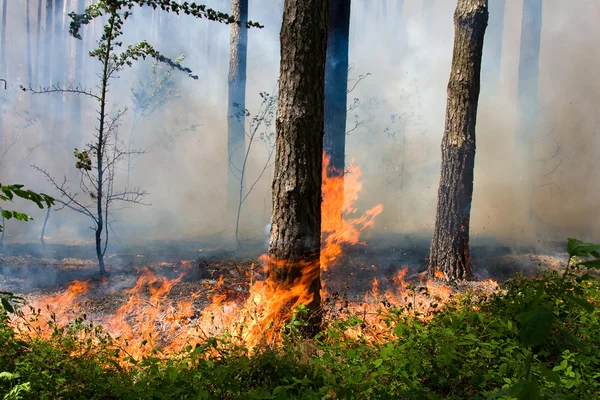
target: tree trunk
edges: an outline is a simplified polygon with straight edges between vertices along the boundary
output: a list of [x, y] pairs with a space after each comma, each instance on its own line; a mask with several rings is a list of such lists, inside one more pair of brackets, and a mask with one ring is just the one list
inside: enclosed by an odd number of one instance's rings
[[26, 0], [26, 36], [27, 58], [27, 62], [28, 84], [33, 84], [32, 79], [33, 79], [32, 66], [31, 42], [31, 38], [30, 15], [30, 0]]
[[[75, 147], [79, 146], [82, 137], [81, 132], [81, 96], [73, 96], [71, 100], [71, 127], [70, 140], [69, 140], [71, 147]], [[83, 46], [83, 39], [74, 39], [75, 41], [74, 45], [75, 47], [73, 62], [73, 68], [75, 75], [75, 84], [78, 85], [83, 84], [83, 61], [84, 57]], [[77, 0], [77, 7], [76, 12], [82, 14], [85, 9], [85, 0]]]
[[53, 0], [46, 0], [46, 10], [45, 29], [44, 33], [45, 37], [45, 43], [44, 45], [45, 49], [44, 58], [43, 73], [42, 77], [43, 81], [42, 86], [48, 86], [53, 84], [52, 79], [52, 61], [52, 49], [53, 23], [52, 25], [53, 17]]
[[519, 68], [517, 121], [515, 146], [515, 192], [521, 202], [520, 212], [514, 213], [518, 217], [515, 221], [525, 233], [525, 239], [535, 240], [535, 229], [533, 224], [534, 164], [535, 140], [537, 129], [539, 107], [538, 102], [538, 82], [540, 49], [542, 22], [542, 0], [524, 0], [521, 33], [521, 42]]
[[321, 196], [324, 119], [324, 97], [325, 65], [327, 38], [327, 0], [286, 0], [284, 4], [283, 22], [280, 37], [280, 76], [276, 122], [276, 153], [272, 200], [273, 205], [271, 234], [269, 248], [269, 283], [275, 287], [284, 290], [303, 285], [305, 302], [309, 312], [306, 335], [313, 335], [319, 330], [321, 318], [319, 313], [321, 284], [320, 275]]
[[[7, 80], [11, 79], [7, 70], [7, 61], [6, 56], [7, 52], [6, 50], [7, 42], [6, 38], [7, 24], [7, 6], [8, 0], [3, 0], [2, 5], [2, 17], [0, 37], [0, 78]], [[4, 90], [4, 88], [1, 89]]]
[[[345, 149], [347, 106], [347, 94], [349, 57], [348, 53], [349, 47], [349, 33], [351, 0], [328, 0], [328, 29], [327, 52], [325, 74], [325, 101], [324, 106], [325, 118], [324, 151], [331, 158], [327, 172], [328, 177], [337, 176], [343, 177], [345, 164]], [[340, 210], [334, 213], [340, 216], [340, 223], [343, 209], [343, 184], [338, 187], [340, 193], [334, 196], [336, 203], [329, 205]]]
[[458, 0], [457, 7], [454, 15], [455, 33], [453, 56], [448, 87], [445, 129], [442, 144], [442, 159], [435, 230], [432, 242], [428, 272], [431, 277], [436, 277], [451, 281], [469, 279], [472, 272], [469, 245], [469, 235], [470, 213], [473, 189], [473, 177], [475, 154], [475, 131], [478, 100], [480, 89], [480, 74], [484, 36], [488, 18], [487, 0]]
[[499, 88], [502, 56], [502, 49], [504, 26], [505, 4], [505, 0], [493, 0], [489, 6], [489, 22], [484, 49], [482, 71], [482, 82], [490, 88], [490, 93], [497, 93]]
[[231, 24], [230, 43], [230, 53], [228, 83], [228, 161], [228, 205], [229, 215], [234, 217], [242, 197], [243, 183], [244, 177], [242, 173], [245, 155], [245, 111], [246, 81], [248, 30], [246, 26], [248, 18], [248, 0], [232, 0], [232, 7], [231, 14], [240, 24]]
[[34, 72], [35, 70], [34, 82], [31, 83], [39, 87], [41, 84], [39, 73], [41, 67], [40, 58], [40, 48], [41, 32], [42, 10], [42, 0], [38, 0], [37, 16], [36, 37], [36, 48], [35, 53], [36, 57], [35, 62], [35, 67]]
[[[53, 65], [52, 76], [53, 84], [60, 84], [64, 86], [65, 73], [67, 64], [65, 57], [66, 53], [65, 48], [66, 41], [64, 37], [64, 16], [63, 14], [64, 0], [55, 0], [54, 9], [55, 16], [54, 19], [54, 38], [55, 42], [53, 54], [54, 56], [52, 61]], [[65, 123], [64, 116], [64, 103], [65, 95], [62, 93], [58, 93], [58, 99], [54, 103], [54, 119], [55, 123], [53, 131], [55, 134], [61, 131]], [[67, 139], [64, 135], [61, 139]]]

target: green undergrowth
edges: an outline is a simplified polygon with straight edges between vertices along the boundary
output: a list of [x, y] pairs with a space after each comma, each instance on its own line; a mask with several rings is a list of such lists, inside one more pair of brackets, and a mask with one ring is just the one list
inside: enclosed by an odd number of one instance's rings
[[166, 357], [157, 350], [153, 356], [137, 361], [128, 358], [102, 330], [81, 318], [64, 328], [55, 326], [51, 340], [43, 340], [33, 336], [17, 337], [8, 321], [10, 313], [18, 313], [19, 299], [4, 293], [0, 316], [0, 394], [8, 399], [336, 399], [600, 399], [600, 285], [597, 279], [585, 274], [598, 266], [600, 247], [569, 239], [570, 261], [564, 271], [545, 273], [533, 279], [517, 275], [503, 285], [503, 290], [487, 299], [475, 298], [466, 293], [456, 296], [425, 323], [399, 310], [389, 310], [382, 322], [388, 326], [393, 339], [349, 339], [345, 333], [349, 327], [360, 328], [364, 322], [359, 315], [349, 315], [342, 320], [331, 321], [318, 338], [309, 341], [300, 339], [294, 321], [286, 326], [285, 345], [278, 349], [264, 350], [252, 355], [245, 349], [233, 346], [227, 337], [211, 339], [205, 344]]

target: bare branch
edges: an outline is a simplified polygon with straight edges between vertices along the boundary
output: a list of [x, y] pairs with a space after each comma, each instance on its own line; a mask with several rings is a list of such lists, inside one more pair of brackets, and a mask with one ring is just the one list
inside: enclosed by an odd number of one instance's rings
[[59, 83], [48, 87], [41, 87], [38, 89], [33, 89], [31, 85], [27, 88], [20, 84], [20, 89], [26, 92], [28, 91], [34, 94], [46, 94], [57, 93], [78, 94], [85, 95], [93, 98], [99, 101], [101, 101], [100, 97], [89, 90], [79, 85], [75, 86], [70, 85], [66, 88], [62, 88]]

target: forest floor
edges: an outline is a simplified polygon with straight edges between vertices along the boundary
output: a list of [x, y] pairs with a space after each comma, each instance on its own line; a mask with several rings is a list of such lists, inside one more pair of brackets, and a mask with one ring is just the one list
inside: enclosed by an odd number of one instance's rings
[[[106, 315], [114, 313], [129, 297], [127, 289], [132, 288], [143, 273], [150, 273], [160, 279], [178, 279], [168, 294], [168, 300], [175, 302], [193, 297], [194, 312], [198, 313], [210, 303], [215, 292], [226, 293], [228, 300], [241, 301], [247, 296], [250, 280], [262, 279], [262, 269], [259, 259], [264, 241], [248, 244], [243, 248], [260, 250], [225, 250], [217, 243], [204, 242], [201, 246], [197, 242], [177, 243], [164, 241], [129, 247], [107, 257], [110, 274], [108, 278], [98, 276], [96, 262], [89, 246], [48, 245], [43, 253], [40, 245], [7, 245], [0, 253], [0, 291], [10, 291], [33, 300], [55, 294], [76, 280], [89, 282], [89, 290], [81, 307], [90, 315]], [[328, 294], [358, 302], [371, 291], [373, 280], [377, 278], [381, 294], [395, 285], [394, 280], [400, 270], [406, 267], [405, 281], [418, 283], [423, 277], [429, 252], [429, 242], [425, 240], [401, 238], [388, 235], [372, 237], [366, 245], [357, 245], [346, 249], [323, 276]], [[453, 293], [470, 289], [490, 291], [488, 279], [502, 282], [517, 273], [529, 275], [544, 269], [559, 269], [566, 259], [562, 244], [547, 244], [544, 250], [516, 249], [482, 242], [472, 246], [474, 281], [451, 287]], [[151, 291], [146, 288], [143, 295], [150, 297]], [[222, 283], [217, 285], [221, 277]]]

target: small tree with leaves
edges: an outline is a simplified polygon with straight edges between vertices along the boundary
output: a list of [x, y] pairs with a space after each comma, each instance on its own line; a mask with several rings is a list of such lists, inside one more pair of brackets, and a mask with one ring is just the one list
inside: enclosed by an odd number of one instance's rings
[[[62, 205], [87, 216], [93, 221], [93, 229], [95, 233], [95, 245], [100, 274], [106, 274], [104, 259], [109, 237], [109, 218], [111, 207], [115, 202], [141, 203], [147, 192], [127, 187], [121, 191], [114, 187], [117, 163], [124, 157], [138, 152], [130, 150], [124, 151], [119, 148], [118, 131], [119, 121], [127, 109], [117, 111], [114, 115], [110, 116], [108, 112], [108, 94], [109, 84], [124, 68], [132, 66], [134, 61], [151, 57], [189, 75], [192, 79], [197, 79], [190, 69], [162, 55], [146, 41], [127, 46], [122, 52], [123, 45], [122, 38], [124, 22], [132, 15], [132, 9], [136, 6], [150, 6], [168, 12], [182, 13], [223, 23], [234, 23], [233, 18], [226, 14], [193, 3], [162, 0], [100, 0], [86, 8], [83, 14], [70, 13], [71, 20], [69, 32], [75, 38], [81, 40], [81, 29], [95, 19], [105, 20], [102, 35], [98, 41], [98, 47], [89, 54], [101, 63], [99, 94], [81, 86], [62, 88], [59, 84], [46, 88], [34, 89], [30, 87], [26, 89], [34, 93], [72, 93], [86, 96], [98, 102], [98, 124], [94, 137], [94, 141], [82, 150], [75, 149], [76, 167], [80, 173], [79, 191], [72, 191], [66, 179], [59, 183], [48, 171], [36, 166], [33, 167], [42, 172], [64, 199]], [[261, 27], [259, 24], [248, 22], [249, 26]]]

